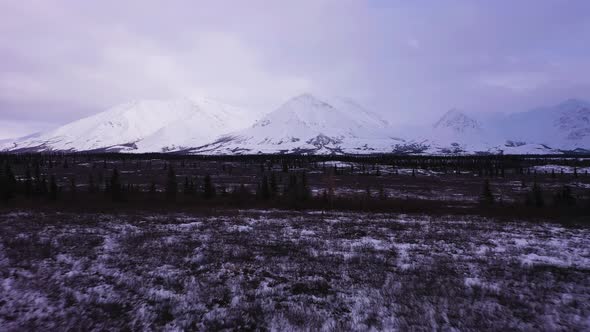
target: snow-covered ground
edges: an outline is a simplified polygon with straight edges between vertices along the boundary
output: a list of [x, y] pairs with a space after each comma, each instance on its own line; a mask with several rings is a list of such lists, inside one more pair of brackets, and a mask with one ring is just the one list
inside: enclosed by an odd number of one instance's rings
[[560, 165], [554, 165], [551, 164], [547, 165], [543, 165], [533, 166], [532, 169], [538, 172], [550, 174], [550, 173], [554, 172], [557, 174], [563, 173], [566, 174], [573, 174], [575, 171], [579, 174], [585, 174], [590, 173], [590, 167], [576, 167]]
[[379, 214], [266, 211], [228, 211], [217, 215], [115, 215], [40, 213], [19, 212], [0, 214], [0, 324], [3, 330], [182, 330], [258, 329], [289, 330], [589, 330], [590, 323], [590, 229], [569, 227], [546, 223], [502, 222], [474, 217], [437, 217]]

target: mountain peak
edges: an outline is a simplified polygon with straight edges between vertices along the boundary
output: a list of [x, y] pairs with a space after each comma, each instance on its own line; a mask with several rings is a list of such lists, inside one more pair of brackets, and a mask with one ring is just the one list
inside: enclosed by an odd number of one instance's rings
[[308, 93], [305, 93], [292, 98], [287, 101], [274, 111], [268, 114], [254, 125], [254, 127], [264, 127], [271, 123], [276, 124], [281, 124], [289, 126], [298, 126], [311, 127], [318, 126], [323, 127], [329, 125], [331, 119], [338, 120], [337, 111], [334, 106]]
[[467, 131], [478, 130], [481, 128], [480, 124], [475, 120], [468, 116], [460, 110], [453, 108], [445, 113], [433, 126], [436, 129], [443, 129], [447, 128], [457, 133], [463, 133]]
[[325, 101], [318, 97], [309, 93], [304, 93], [290, 99], [283, 104], [282, 108], [287, 107], [285, 106], [291, 107], [295, 106], [296, 107], [333, 107]]
[[556, 106], [561, 109], [585, 108], [586, 108], [590, 107], [590, 102], [585, 101], [585, 100], [573, 98], [570, 98], [557, 105]]

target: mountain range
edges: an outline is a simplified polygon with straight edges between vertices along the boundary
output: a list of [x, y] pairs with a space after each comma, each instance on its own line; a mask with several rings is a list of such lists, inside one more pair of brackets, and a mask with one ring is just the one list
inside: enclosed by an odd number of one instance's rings
[[65, 151], [126, 152], [133, 153], [166, 152], [193, 154], [258, 154], [262, 153], [317, 154], [360, 154], [383, 153], [416, 154], [552, 154], [571, 152], [590, 153], [590, 102], [572, 99], [556, 105], [504, 116], [482, 123], [460, 110], [454, 109], [446, 111], [436, 123], [423, 125], [408, 132], [395, 127], [381, 117], [349, 99], [319, 97], [308, 93], [293, 98], [257, 121], [250, 116], [250, 111], [205, 98], [191, 98], [175, 100], [145, 100], [126, 103], [89, 117], [65, 125], [50, 131], [11, 140], [0, 141], [0, 150], [17, 152]]

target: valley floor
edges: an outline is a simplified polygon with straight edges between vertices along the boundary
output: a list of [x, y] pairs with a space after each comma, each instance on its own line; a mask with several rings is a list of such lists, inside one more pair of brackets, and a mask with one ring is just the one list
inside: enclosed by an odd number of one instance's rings
[[214, 214], [84, 214], [49, 212], [14, 212], [0, 214], [0, 324], [3, 330], [121, 330], [171, 329], [202, 330], [237, 329], [310, 330], [448, 330], [590, 330], [590, 229], [548, 223], [512, 222], [465, 216], [430, 217], [425, 215], [301, 212], [270, 210], [225, 210]]

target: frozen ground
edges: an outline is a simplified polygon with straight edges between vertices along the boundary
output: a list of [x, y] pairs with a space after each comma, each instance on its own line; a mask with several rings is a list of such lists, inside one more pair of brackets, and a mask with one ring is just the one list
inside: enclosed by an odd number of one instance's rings
[[372, 214], [266, 211], [227, 211], [213, 215], [120, 215], [13, 213], [0, 215], [0, 325], [4, 331], [23, 330], [138, 330], [155, 329], [174, 330], [265, 329], [282, 330], [523, 330], [590, 330], [590, 229], [570, 228], [548, 223], [498, 222], [477, 217], [436, 217]]
[[535, 170], [535, 171], [545, 173], [549, 173], [554, 172], [558, 174], [562, 172], [565, 174], [573, 174], [575, 171], [579, 174], [585, 174], [590, 173], [590, 167], [582, 167], [578, 168], [570, 166], [556, 165], [539, 165], [531, 167]]

